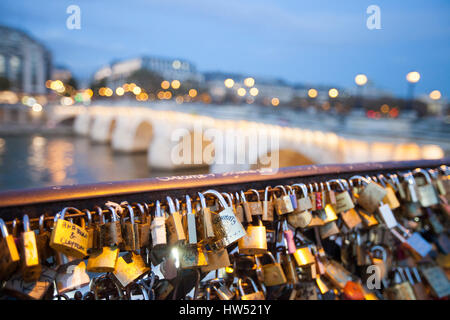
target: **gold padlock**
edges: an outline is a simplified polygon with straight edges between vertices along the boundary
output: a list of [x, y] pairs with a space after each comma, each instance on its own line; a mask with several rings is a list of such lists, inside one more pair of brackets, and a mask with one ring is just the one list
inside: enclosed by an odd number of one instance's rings
[[169, 208], [169, 216], [166, 220], [166, 224], [167, 228], [169, 244], [175, 244], [179, 242], [184, 242], [186, 239], [186, 237], [182, 223], [180, 212], [177, 210], [171, 197], [168, 196], [166, 197]]
[[82, 212], [75, 208], [71, 207], [68, 207], [63, 209], [59, 216], [56, 217], [56, 223], [52, 231], [50, 242], [50, 247], [57, 251], [69, 256], [77, 258], [84, 258], [87, 254], [88, 240], [88, 234], [86, 230], [68, 221], [64, 220], [65, 213], [69, 211], [73, 211], [78, 214], [82, 214]]
[[363, 208], [370, 214], [371, 214], [378, 208], [380, 203], [386, 195], [386, 190], [382, 186], [377, 183], [373, 181], [369, 181], [369, 180], [361, 176], [354, 176], [350, 178], [350, 181], [358, 179], [366, 184], [362, 191], [359, 192], [358, 197], [358, 204]]
[[22, 234], [21, 233], [22, 255], [23, 255], [22, 268], [23, 277], [25, 281], [30, 282], [35, 281], [39, 279], [41, 273], [42, 267], [40, 263], [36, 241], [36, 235], [34, 231], [30, 229], [30, 223], [28, 215], [25, 214], [23, 217], [23, 226], [24, 230]]
[[118, 281], [123, 288], [127, 287], [127, 286], [146, 274], [150, 269], [145, 264], [143, 259], [140, 255], [130, 252], [125, 255], [118, 258], [118, 259], [115, 271], [112, 273]]
[[196, 245], [189, 245], [181, 246], [178, 248], [180, 263], [180, 267], [183, 269], [199, 268], [207, 266], [208, 262], [205, 254], [204, 253], [203, 249], [200, 245], [194, 244]]
[[273, 221], [273, 214], [274, 210], [273, 201], [271, 200], [269, 200], [268, 195], [270, 187], [271, 186], [267, 186], [265, 189], [264, 194], [264, 199], [262, 202], [263, 211], [262, 218], [263, 221]]
[[295, 259], [298, 266], [301, 267], [310, 265], [314, 263], [315, 263], [315, 258], [311, 251], [311, 250], [305, 239], [299, 234], [298, 229], [297, 229], [294, 236], [297, 248], [293, 255]]
[[258, 222], [258, 226], [248, 225], [247, 228], [247, 234], [243, 237], [239, 239], [238, 244], [239, 252], [242, 254], [253, 255], [266, 253], [267, 249], [266, 227], [262, 223], [258, 215], [257, 217]]
[[265, 255], [268, 255], [272, 261], [272, 262], [268, 264], [264, 264], [262, 267], [264, 280], [264, 284], [267, 286], [275, 286], [287, 283], [287, 279], [285, 274], [281, 265], [278, 261], [276, 261], [273, 255], [270, 251], [266, 251]]
[[13, 235], [9, 234], [4, 220], [0, 218], [0, 230], [2, 237], [0, 241], [0, 280], [4, 280], [9, 278], [15, 271], [18, 267], [20, 262], [20, 258], [15, 241]]
[[[258, 290], [258, 289], [256, 285], [253, 280], [249, 277], [245, 277], [244, 279], [240, 278], [239, 277], [238, 283], [237, 285], [241, 300], [265, 300], [265, 297], [263, 291]], [[250, 282], [251, 286], [252, 286], [253, 292], [249, 293], [245, 293], [242, 284], [243, 279], [246, 283]]]

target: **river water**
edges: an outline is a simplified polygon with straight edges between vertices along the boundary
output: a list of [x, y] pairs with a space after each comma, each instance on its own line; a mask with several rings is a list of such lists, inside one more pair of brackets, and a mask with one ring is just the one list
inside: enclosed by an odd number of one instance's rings
[[[32, 135], [24, 135], [4, 136], [0, 137], [0, 191], [16, 189], [31, 188], [59, 185], [78, 184], [110, 181], [127, 180], [160, 176], [170, 176], [176, 173], [170, 172], [152, 171], [147, 164], [147, 156], [146, 152], [129, 154], [115, 152], [106, 144], [96, 144], [91, 142], [88, 137], [81, 137], [73, 135], [44, 135], [34, 134]], [[194, 172], [178, 172], [176, 174], [186, 174]]]

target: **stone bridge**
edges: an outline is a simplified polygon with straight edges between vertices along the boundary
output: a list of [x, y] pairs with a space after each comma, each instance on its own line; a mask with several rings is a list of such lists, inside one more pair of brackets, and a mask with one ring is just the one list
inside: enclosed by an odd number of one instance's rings
[[171, 170], [209, 165], [214, 172], [241, 170], [266, 167], [329, 163], [347, 163], [376, 161], [430, 159], [444, 157], [441, 147], [434, 145], [419, 145], [415, 143], [405, 143], [366, 141], [357, 138], [353, 139], [344, 138], [332, 132], [310, 130], [241, 120], [226, 120], [180, 112], [164, 110], [156, 110], [146, 107], [110, 106], [77, 107], [55, 106], [49, 116], [51, 122], [57, 123], [74, 117], [74, 130], [77, 134], [87, 136], [95, 143], [108, 143], [115, 152], [147, 152], [148, 163], [151, 168], [163, 170]]

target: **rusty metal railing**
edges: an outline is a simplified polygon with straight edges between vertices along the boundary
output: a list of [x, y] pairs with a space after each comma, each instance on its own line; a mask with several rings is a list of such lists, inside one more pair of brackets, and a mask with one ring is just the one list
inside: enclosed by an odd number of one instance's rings
[[325, 181], [336, 177], [347, 178], [355, 174], [368, 175], [375, 173], [383, 173], [412, 170], [418, 167], [425, 168], [435, 168], [441, 165], [450, 165], [450, 157], [437, 160], [425, 160], [390, 162], [375, 162], [348, 164], [315, 165], [281, 168], [270, 174], [257, 170], [241, 172], [232, 172], [216, 174], [206, 174], [166, 177], [77, 185], [60, 186], [43, 188], [8, 191], [0, 193], [0, 217], [7, 221], [22, 217], [26, 213], [32, 219], [44, 214], [51, 216], [66, 206], [81, 208], [92, 208], [96, 205], [102, 205], [107, 201], [150, 202], [163, 199], [168, 195], [180, 198], [187, 194], [194, 196], [200, 191], [214, 187], [222, 192], [234, 192], [251, 188], [263, 189], [267, 186], [283, 185], [302, 182], [304, 183]]

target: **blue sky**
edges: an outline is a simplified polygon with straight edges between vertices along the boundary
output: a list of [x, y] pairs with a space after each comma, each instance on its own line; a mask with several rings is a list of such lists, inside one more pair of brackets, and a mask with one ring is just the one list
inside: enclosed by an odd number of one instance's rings
[[[302, 1], [248, 0], [244, 1], [180, 0], [79, 1], [53, 0], [44, 1], [28, 0], [1, 0], [0, 5], [0, 24], [20, 28], [44, 43], [52, 52], [56, 63], [69, 67], [78, 77], [87, 78], [98, 68], [115, 59], [122, 59], [144, 54], [185, 58], [195, 63], [200, 71], [223, 71], [282, 78], [290, 82], [331, 85], [346, 87], [354, 87], [354, 75], [365, 72], [376, 87], [382, 88], [404, 97], [407, 90], [406, 73], [412, 70], [420, 71], [422, 77], [416, 88], [419, 95], [438, 88], [446, 98], [450, 93], [450, 0], [407, 1], [357, 0], [338, 1], [326, 0]], [[366, 26], [366, 8], [373, 3], [381, 8], [381, 30], [369, 30]], [[71, 3], [81, 7], [81, 30], [70, 30], [66, 28], [67, 8]]]

